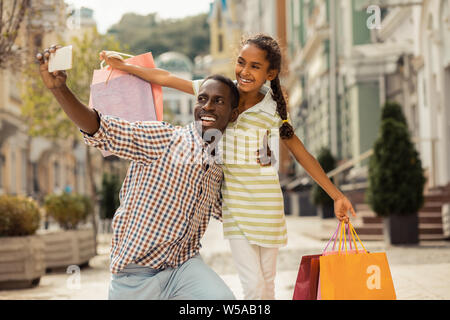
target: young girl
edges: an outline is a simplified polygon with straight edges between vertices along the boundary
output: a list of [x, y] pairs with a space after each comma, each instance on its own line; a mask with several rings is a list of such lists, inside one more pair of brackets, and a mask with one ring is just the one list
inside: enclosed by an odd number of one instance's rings
[[[308, 173], [334, 200], [335, 215], [339, 220], [348, 222], [348, 211], [357, 216], [350, 202], [334, 185], [327, 176], [316, 159], [307, 151], [289, 123], [286, 104], [280, 84], [279, 74], [281, 69], [282, 55], [277, 41], [267, 35], [259, 34], [243, 41], [235, 67], [236, 81], [240, 93], [239, 110], [240, 115], [235, 123], [230, 123], [224, 135], [223, 146], [224, 162], [222, 166], [224, 171], [224, 181], [222, 185], [223, 202], [222, 207], [224, 236], [229, 242], [234, 262], [237, 269], [244, 292], [244, 299], [275, 299], [274, 283], [278, 250], [287, 244], [287, 236], [282, 194], [277, 172], [273, 167], [262, 170], [257, 158], [251, 157], [261, 149], [262, 140], [259, 133], [269, 131], [271, 135], [279, 133], [280, 138], [296, 159]], [[135, 75], [152, 83], [177, 89], [187, 93], [197, 95], [200, 81], [191, 81], [178, 78], [165, 70], [144, 68], [128, 64], [113, 58], [108, 58], [107, 52], [102, 52], [99, 57], [104, 60], [112, 67]], [[265, 85], [266, 81], [270, 81], [270, 88]]]

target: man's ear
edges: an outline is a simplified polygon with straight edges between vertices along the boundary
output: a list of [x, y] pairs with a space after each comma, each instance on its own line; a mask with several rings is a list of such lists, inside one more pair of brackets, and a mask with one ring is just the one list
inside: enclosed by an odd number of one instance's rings
[[276, 69], [270, 69], [268, 73], [267, 80], [270, 81], [274, 80], [278, 75], [279, 71]]
[[239, 115], [239, 111], [238, 108], [234, 108], [231, 110], [230, 121], [231, 122], [235, 122], [237, 119]]

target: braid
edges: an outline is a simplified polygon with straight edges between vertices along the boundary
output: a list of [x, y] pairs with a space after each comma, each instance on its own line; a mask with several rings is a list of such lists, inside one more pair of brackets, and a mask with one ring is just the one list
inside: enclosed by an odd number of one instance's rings
[[[279, 77], [278, 76], [273, 80], [271, 82], [272, 96], [274, 100], [277, 104], [277, 111], [282, 120], [287, 120], [287, 110], [286, 101], [283, 94], [280, 83]], [[283, 122], [283, 123], [279, 130], [281, 139], [287, 139], [291, 138], [294, 134], [294, 130], [292, 126], [287, 122]]]
[[[281, 64], [282, 56], [280, 48], [277, 41], [268, 35], [258, 34], [243, 41], [241, 45], [252, 44], [265, 51], [267, 55], [266, 58], [270, 64], [269, 69], [274, 70], [281, 71]], [[282, 120], [287, 120], [287, 105], [281, 88], [279, 76], [277, 75], [275, 79], [271, 81], [272, 96], [277, 105], [277, 111]], [[294, 134], [294, 129], [288, 122], [284, 122], [280, 128], [280, 137], [283, 139], [290, 139]]]

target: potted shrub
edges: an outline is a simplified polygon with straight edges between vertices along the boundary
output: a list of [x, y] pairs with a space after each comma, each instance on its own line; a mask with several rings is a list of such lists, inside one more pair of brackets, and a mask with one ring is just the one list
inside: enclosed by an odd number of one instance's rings
[[100, 216], [103, 220], [107, 222], [107, 229], [109, 233], [111, 227], [111, 221], [117, 209], [120, 205], [119, 194], [122, 183], [117, 175], [113, 174], [104, 173], [102, 179], [102, 186], [100, 194]]
[[92, 214], [93, 206], [89, 198], [85, 196], [65, 192], [59, 195], [53, 194], [47, 196], [44, 201], [44, 207], [47, 214], [56, 221], [63, 230], [57, 231], [42, 231], [42, 236], [45, 242], [45, 257], [47, 269], [53, 270], [54, 269], [64, 268], [70, 265], [78, 265], [83, 266], [88, 264], [90, 258], [94, 257], [96, 252], [95, 243], [95, 236], [93, 228], [79, 228], [80, 223], [85, 222], [89, 215]]
[[[332, 198], [316, 183], [314, 183], [311, 191], [311, 195], [312, 201], [317, 207], [318, 212], [320, 217], [326, 219], [335, 217], [334, 210], [334, 202]], [[336, 167], [336, 161], [331, 152], [328, 148], [322, 148], [317, 156], [317, 160], [325, 172], [328, 172], [332, 170]]]
[[394, 103], [388, 103], [383, 107], [380, 133], [374, 145], [374, 153], [369, 162], [369, 187], [366, 194], [367, 201], [377, 216], [384, 218], [385, 228], [385, 240], [391, 244], [415, 244], [419, 242], [418, 221], [418, 213], [424, 202], [423, 191], [425, 180], [420, 158], [411, 141], [405, 118], [399, 105]]
[[44, 249], [44, 243], [35, 233], [39, 226], [40, 222], [40, 209], [36, 202], [30, 198], [2, 195], [0, 198], [0, 290], [5, 289], [16, 289], [32, 287], [38, 285], [41, 277], [45, 272]]

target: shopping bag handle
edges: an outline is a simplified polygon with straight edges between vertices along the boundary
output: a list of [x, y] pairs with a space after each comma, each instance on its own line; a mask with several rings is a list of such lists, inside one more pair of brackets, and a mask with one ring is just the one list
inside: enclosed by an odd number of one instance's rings
[[329, 240], [324, 250], [322, 251], [325, 252], [326, 252], [327, 249], [332, 240], [334, 239], [334, 241], [333, 250], [334, 250], [337, 238], [337, 233], [339, 229], [340, 231], [341, 223], [340, 221], [338, 225], [338, 226], [331, 238]]
[[[339, 236], [341, 236], [341, 232], [340, 231], [342, 226], [343, 226], [342, 222], [339, 222], [335, 232], [334, 233], [328, 242], [323, 252], [327, 252], [326, 251], [332, 241], [334, 240], [333, 246], [332, 249], [334, 252], [338, 236], [338, 230], [339, 232]], [[350, 241], [351, 237], [350, 233], [351, 231], [349, 227], [347, 223], [345, 226], [346, 230], [347, 229], [348, 238]], [[343, 251], [344, 245], [345, 244], [341, 242], [341, 240], [339, 246]], [[349, 240], [350, 244], [350, 250], [352, 250], [352, 244]], [[341, 244], [342, 243], [342, 247]]]
[[[105, 52], [116, 54], [127, 57], [134, 57], [134, 55], [132, 55], [124, 53], [113, 51], [107, 51]], [[100, 68], [103, 69], [105, 68], [105, 60], [102, 60], [101, 64], [100, 62]]]
[[[105, 52], [112, 53], [117, 55], [121, 55], [130, 57], [134, 57], [135, 56], [131, 55], [114, 51], [107, 51]], [[114, 70], [112, 67], [111, 70], [106, 80], [105, 85], [107, 85], [110, 78]], [[101, 60], [103, 61], [100, 63], [100, 67], [102, 71], [105, 67], [105, 60]]]
[[[361, 245], [365, 253], [367, 253], [367, 251], [361, 241], [354, 228], [350, 222], [348, 223], [348, 227], [351, 233], [351, 240], [350, 237], [349, 240], [350, 244], [352, 242], [350, 241], [353, 240], [355, 247], [357, 253], [359, 253], [357, 244], [355, 239], [355, 235]], [[341, 246], [342, 234], [344, 238], [345, 247], [345, 251], [347, 254], [346, 237], [343, 226], [341, 226], [340, 237], [339, 250], [339, 254], [341, 251]]]

